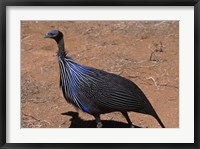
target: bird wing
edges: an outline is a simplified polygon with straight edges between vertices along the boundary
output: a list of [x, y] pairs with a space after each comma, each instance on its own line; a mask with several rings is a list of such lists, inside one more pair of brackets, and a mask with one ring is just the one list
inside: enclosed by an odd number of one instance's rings
[[123, 89], [118, 87], [118, 88], [113, 87], [113, 88], [110, 89], [108, 94], [106, 94], [108, 95], [103, 97], [105, 98], [97, 98], [97, 100], [96, 100], [100, 106], [106, 108], [115, 110], [120, 111], [126, 111], [131, 110], [136, 111], [144, 108], [143, 103], [139, 96], [135, 94], [130, 91], [126, 90]]
[[117, 75], [106, 73], [106, 74], [104, 77], [104, 81], [99, 83], [97, 88], [96, 95], [94, 101], [103, 108], [115, 110], [120, 111], [125, 111], [123, 110], [129, 111], [127, 110], [134, 111], [138, 111], [143, 109], [144, 107], [144, 103], [146, 99], [146, 98], [142, 91], [140, 90], [138, 86], [131, 81], [127, 79]]

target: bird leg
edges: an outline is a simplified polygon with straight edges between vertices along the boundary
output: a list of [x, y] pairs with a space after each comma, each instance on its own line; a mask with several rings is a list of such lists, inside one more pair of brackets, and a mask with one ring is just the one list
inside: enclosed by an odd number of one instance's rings
[[126, 119], [128, 123], [131, 127], [131, 128], [135, 128], [134, 127], [129, 117], [127, 112], [121, 112], [122, 114]]
[[103, 125], [100, 119], [100, 115], [95, 115], [97, 116], [94, 116], [97, 124], [97, 128], [102, 128]]

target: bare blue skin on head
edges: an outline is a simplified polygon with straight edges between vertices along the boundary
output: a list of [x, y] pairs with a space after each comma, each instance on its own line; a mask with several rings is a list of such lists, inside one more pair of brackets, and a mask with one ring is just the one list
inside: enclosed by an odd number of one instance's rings
[[56, 38], [54, 37], [58, 36], [59, 33], [58, 30], [52, 30], [50, 31], [45, 34], [45, 38]]

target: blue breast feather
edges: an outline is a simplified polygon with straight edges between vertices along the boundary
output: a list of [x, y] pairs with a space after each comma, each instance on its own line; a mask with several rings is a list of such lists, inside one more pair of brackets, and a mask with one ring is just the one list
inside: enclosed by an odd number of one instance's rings
[[69, 88], [70, 92], [69, 90], [70, 95], [69, 95], [71, 100], [81, 109], [85, 112], [90, 112], [90, 111], [89, 107], [85, 104], [84, 105], [84, 101], [82, 100], [78, 91], [78, 89], [81, 83], [85, 82], [90, 81], [91, 77], [90, 80], [87, 76], [91, 74], [92, 70], [91, 70], [92, 68], [80, 65], [76, 63], [72, 62], [66, 62], [66, 68], [68, 73], [68, 77], [70, 78], [68, 81]]

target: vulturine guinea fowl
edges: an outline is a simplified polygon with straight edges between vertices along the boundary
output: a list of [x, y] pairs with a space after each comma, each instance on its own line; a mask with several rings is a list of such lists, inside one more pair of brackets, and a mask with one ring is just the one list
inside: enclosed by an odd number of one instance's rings
[[153, 107], [139, 87], [131, 81], [125, 78], [115, 74], [106, 72], [98, 69], [82, 65], [77, 63], [71, 58], [67, 54], [65, 50], [64, 45], [63, 33], [57, 30], [51, 30], [45, 34], [45, 38], [51, 38], [55, 40], [58, 46], [58, 59], [60, 70], [60, 85], [65, 99], [76, 107], [89, 114], [94, 116], [98, 127], [99, 128], [103, 126], [99, 115], [103, 114], [117, 111], [122, 113], [131, 127], [133, 126], [127, 112], [131, 111], [150, 115], [154, 117], [163, 128], [166, 128], [158, 116]]

